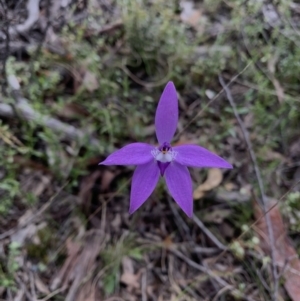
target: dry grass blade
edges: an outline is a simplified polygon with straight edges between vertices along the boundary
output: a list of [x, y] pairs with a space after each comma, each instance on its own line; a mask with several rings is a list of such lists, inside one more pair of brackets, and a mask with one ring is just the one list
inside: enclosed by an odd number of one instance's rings
[[270, 218], [269, 213], [267, 209], [267, 201], [266, 196], [264, 191], [264, 187], [260, 171], [257, 162], [255, 154], [253, 150], [248, 131], [247, 130], [239, 114], [236, 106], [230, 91], [228, 85], [226, 85], [221, 75], [219, 75], [219, 81], [225, 91], [228, 100], [234, 112], [234, 114], [239, 124], [243, 134], [251, 159], [252, 163], [254, 167], [255, 173], [259, 187], [261, 199], [261, 203], [266, 220], [267, 227], [268, 231], [268, 236], [270, 240], [271, 250], [272, 269], [272, 273], [274, 285], [272, 296], [272, 301], [276, 301], [277, 299], [279, 283], [278, 275], [276, 267], [275, 258], [275, 251], [274, 236]]
[[[47, 0], [0, 0], [0, 76], [0, 153], [0, 299], [9, 301], [48, 300], [87, 301], [160, 301], [235, 300], [272, 301], [272, 268], [277, 267], [278, 299], [299, 299], [299, 260], [282, 226], [275, 215], [277, 203], [269, 206], [254, 220], [251, 200], [265, 200], [258, 193], [254, 198], [250, 188], [256, 179], [243, 135], [225, 95], [231, 93], [241, 119], [249, 133], [265, 186], [288, 216], [295, 246], [300, 244], [296, 232], [300, 224], [299, 191], [291, 187], [300, 180], [300, 157], [297, 126], [300, 117], [297, 80], [300, 71], [299, 30], [300, 11], [296, 5], [271, 4], [247, 5], [218, 0], [214, 1], [181, 0], [177, 1]], [[229, 172], [206, 169], [207, 181], [200, 181], [203, 175], [194, 170], [191, 177], [200, 185], [194, 194], [197, 199], [205, 194], [203, 199], [195, 202], [195, 215], [192, 220], [184, 214], [166, 191], [163, 177], [149, 198], [135, 214], [128, 213], [133, 166], [98, 166], [98, 162], [115, 150], [135, 141], [155, 144], [155, 109], [164, 84], [173, 80], [178, 93], [179, 115], [177, 137], [173, 146], [192, 143], [208, 147], [234, 162], [235, 168]], [[267, 220], [269, 215], [274, 236], [275, 258], [272, 266], [268, 256], [272, 256]], [[215, 79], [222, 71], [227, 84], [221, 88]], [[62, 192], [52, 198], [61, 188], [66, 179], [70, 180]], [[261, 246], [254, 231], [260, 234]], [[227, 184], [221, 181], [224, 174]]]
[[81, 247], [78, 243], [74, 242], [70, 239], [69, 238], [66, 242], [67, 254], [68, 256], [62, 267], [59, 272], [54, 278], [51, 285], [51, 290], [55, 290], [61, 285], [63, 281], [66, 277], [68, 271], [72, 269], [72, 265], [74, 265], [76, 261], [76, 259], [81, 248]]
[[187, 263], [187, 264], [203, 273], [207, 274], [208, 275], [213, 279], [223, 288], [225, 288], [230, 291], [238, 298], [243, 299], [249, 301], [256, 301], [250, 296], [246, 296], [242, 294], [236, 289], [231, 285], [229, 284], [219, 276], [207, 267], [204, 266], [197, 263], [193, 261], [189, 258], [187, 257], [179, 251], [173, 248], [169, 250], [175, 255], [180, 258]]
[[52, 282], [51, 289], [55, 289], [59, 286], [66, 288], [70, 282], [72, 282], [65, 300], [67, 301], [96, 300], [95, 297], [96, 293], [92, 279], [92, 273], [95, 268], [95, 261], [102, 247], [104, 236], [102, 231], [92, 230], [86, 233], [84, 241], [84, 246], [82, 247], [80, 243], [77, 243], [70, 240], [67, 241], [68, 257], [63, 266]]
[[275, 76], [276, 66], [277, 60], [278, 62], [278, 55], [275, 54], [274, 56], [269, 59], [268, 64], [268, 69], [270, 73], [270, 77], [275, 89], [279, 103], [281, 103], [284, 101], [285, 97], [285, 95], [284, 90], [279, 81]]
[[25, 222], [16, 227], [5, 232], [1, 234], [0, 235], [0, 240], [10, 236], [19, 230], [26, 227], [27, 226], [34, 222], [36, 218], [42, 215], [51, 205], [57, 198], [59, 195], [68, 184], [68, 182], [66, 182], [49, 200], [49, 201], [44, 204], [43, 206], [27, 219], [26, 220]]
[[227, 250], [227, 247], [220, 242], [213, 234], [213, 233], [208, 230], [199, 218], [194, 215], [193, 218], [193, 220], [197, 225], [210, 240], [221, 250]]
[[[223, 93], [224, 89], [224, 86], [221, 91], [206, 104], [203, 109], [202, 109], [192, 118], [180, 132], [176, 134], [174, 140], [177, 140], [181, 135], [191, 124], [193, 122], [199, 117], [204, 110], [208, 107]], [[232, 78], [229, 83], [228, 85], [230, 85], [232, 83], [242, 74], [252, 65], [252, 62], [249, 62], [246, 67]]]

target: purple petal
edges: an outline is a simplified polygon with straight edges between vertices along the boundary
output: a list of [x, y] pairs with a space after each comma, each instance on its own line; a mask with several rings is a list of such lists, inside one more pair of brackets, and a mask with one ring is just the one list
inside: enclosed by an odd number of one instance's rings
[[169, 166], [170, 162], [164, 162], [166, 163], [158, 161], [157, 160], [158, 168], [159, 166], [161, 176], [163, 176], [165, 171], [168, 166]]
[[170, 142], [174, 135], [177, 127], [178, 119], [178, 101], [177, 96], [176, 89], [173, 82], [168, 82], [162, 94], [159, 102], [157, 107], [155, 119], [156, 135], [159, 143], [162, 144], [165, 142]]
[[139, 165], [144, 164], [154, 159], [150, 151], [154, 149], [154, 147], [148, 144], [144, 143], [133, 143], [128, 145], [127, 145], [119, 150], [116, 151], [107, 157], [104, 161], [99, 163], [99, 165]]
[[160, 173], [157, 163], [155, 161], [151, 161], [145, 164], [137, 166], [134, 172], [132, 181], [130, 199], [130, 207], [129, 212], [130, 214], [137, 210], [142, 204], [146, 201], [153, 191], [159, 179]]
[[170, 193], [176, 202], [186, 214], [191, 218], [193, 214], [193, 194], [192, 183], [191, 179], [190, 174], [186, 166], [181, 165], [175, 162], [172, 162], [165, 171], [165, 175], [166, 183], [170, 192]]
[[204, 148], [196, 145], [183, 145], [181, 146], [173, 147], [173, 151], [177, 152], [175, 159], [175, 161], [183, 165], [193, 167], [208, 167], [225, 168], [229, 168], [229, 169], [233, 168], [232, 165], [220, 157]]

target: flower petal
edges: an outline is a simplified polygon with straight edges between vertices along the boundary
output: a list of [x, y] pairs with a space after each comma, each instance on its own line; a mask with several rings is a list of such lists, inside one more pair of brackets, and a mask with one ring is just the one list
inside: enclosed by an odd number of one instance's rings
[[178, 119], [178, 101], [177, 96], [176, 89], [173, 82], [168, 82], [160, 98], [157, 108], [156, 112], [155, 121], [156, 134], [159, 144], [166, 142], [170, 143], [175, 133], [177, 127]]
[[165, 175], [166, 183], [170, 192], [170, 193], [176, 202], [186, 214], [191, 218], [193, 214], [193, 194], [192, 183], [189, 171], [188, 171], [187, 167], [173, 161], [168, 167], [165, 171]]
[[231, 164], [217, 155], [211, 152], [204, 148], [197, 145], [183, 145], [181, 146], [173, 147], [173, 151], [177, 152], [175, 159], [175, 161], [183, 165], [193, 167], [208, 167], [225, 168], [229, 168], [229, 169], [233, 168]]
[[144, 164], [154, 159], [150, 151], [154, 149], [154, 147], [148, 144], [144, 143], [131, 143], [133, 144], [129, 144], [122, 148], [116, 151], [110, 155], [103, 161], [98, 164], [101, 165], [137, 165]]
[[130, 199], [130, 207], [129, 212], [130, 214], [137, 210], [142, 204], [146, 201], [153, 191], [158, 181], [160, 175], [160, 171], [158, 167], [157, 162], [151, 161], [145, 164], [137, 166], [134, 172], [132, 181]]

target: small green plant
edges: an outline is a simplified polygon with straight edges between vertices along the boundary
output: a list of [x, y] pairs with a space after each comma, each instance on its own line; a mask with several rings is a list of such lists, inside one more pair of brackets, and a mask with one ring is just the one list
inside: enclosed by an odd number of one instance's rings
[[118, 285], [120, 276], [120, 270], [123, 257], [126, 256], [130, 257], [136, 260], [142, 260], [143, 256], [143, 249], [137, 246], [132, 235], [125, 234], [114, 244], [109, 246], [103, 251], [102, 251], [100, 255], [104, 263], [104, 268], [106, 271], [103, 280], [103, 287], [106, 294], [109, 295], [113, 293], [116, 289]]
[[300, 192], [296, 191], [297, 192], [293, 192], [289, 193], [286, 200], [281, 207], [284, 214], [288, 217], [291, 230], [294, 231], [299, 232], [300, 230]]
[[0, 287], [9, 288], [15, 291], [16, 287], [14, 279], [14, 274], [19, 270], [20, 266], [19, 261], [18, 263], [18, 258], [20, 255], [21, 249], [20, 251], [20, 246], [19, 244], [15, 242], [11, 242], [9, 245], [8, 250], [8, 259], [6, 263], [2, 262], [0, 262]]
[[0, 187], [1, 200], [0, 207], [0, 215], [2, 215], [6, 214], [12, 205], [13, 203], [14, 198], [19, 195], [20, 191], [19, 182], [16, 180], [12, 178], [7, 177], [1, 180]]
[[175, 17], [175, 11], [178, 9], [174, 1], [169, 1], [157, 0], [152, 2], [136, 0], [122, 0], [122, 13], [125, 26], [125, 34], [131, 55], [126, 57], [124, 65], [129, 66], [133, 69], [144, 69], [148, 75], [157, 80], [162, 80], [166, 81], [175, 70], [179, 71], [180, 63], [187, 59], [190, 54], [192, 49], [191, 44], [188, 40], [185, 25]]

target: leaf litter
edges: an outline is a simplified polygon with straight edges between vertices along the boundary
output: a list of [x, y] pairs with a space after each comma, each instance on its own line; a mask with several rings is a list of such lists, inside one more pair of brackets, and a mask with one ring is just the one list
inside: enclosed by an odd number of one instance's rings
[[[197, 225], [171, 210], [160, 187], [138, 214], [130, 217], [126, 211], [129, 200], [127, 186], [121, 187], [120, 183], [129, 176], [129, 171], [118, 167], [101, 169], [94, 168], [100, 160], [90, 153], [87, 144], [80, 146], [79, 156], [86, 163], [76, 162], [78, 175], [72, 170], [66, 170], [72, 184], [52, 202], [51, 198], [62, 186], [52, 166], [45, 159], [45, 149], [51, 157], [58, 155], [62, 174], [68, 167], [67, 161], [75, 159], [67, 151], [61, 154], [52, 149], [49, 154], [49, 144], [34, 138], [32, 153], [24, 155], [20, 147], [27, 143], [23, 133], [34, 128], [35, 135], [41, 131], [40, 127], [32, 128], [33, 121], [25, 120], [32, 125], [20, 130], [17, 115], [4, 116], [5, 112], [1, 111], [1, 117], [16, 139], [14, 145], [18, 152], [11, 159], [18, 167], [16, 178], [20, 181], [22, 193], [14, 198], [10, 211], [0, 219], [1, 234], [0, 269], [6, 278], [0, 273], [0, 296], [6, 300], [49, 300], [60, 299], [73, 301], [120, 300], [205, 300], [232, 299], [234, 288], [240, 291], [240, 297], [249, 300], [261, 301], [263, 296], [248, 270], [240, 267], [247, 259], [247, 251], [241, 262], [233, 253], [223, 254]], [[42, 67], [35, 75], [49, 74], [57, 63], [64, 67], [58, 68], [62, 81], [55, 85], [55, 90], [63, 91], [61, 95], [47, 88], [38, 105], [42, 112], [48, 109], [42, 105], [50, 103], [54, 111], [50, 113], [63, 120], [59, 125], [71, 124], [80, 127], [80, 120], [84, 119], [100, 121], [99, 136], [102, 142], [93, 143], [102, 150], [96, 154], [104, 157], [111, 149], [123, 142], [124, 128], [111, 135], [108, 148], [106, 125], [101, 114], [109, 108], [114, 108], [106, 116], [117, 116], [119, 124], [123, 119], [116, 113], [119, 109], [135, 125], [134, 110], [127, 104], [140, 102], [136, 94], [128, 94], [128, 90], [152, 96], [147, 100], [147, 106], [153, 104], [157, 91], [147, 87], [143, 90], [134, 80], [128, 78], [122, 83], [123, 74], [114, 69], [119, 80], [105, 86], [110, 76], [100, 62], [89, 65], [96, 53], [112, 68], [120, 63], [117, 59], [131, 63], [131, 58], [121, 56], [132, 54], [136, 62], [144, 54], [134, 47], [128, 47], [128, 24], [119, 12], [124, 10], [111, 1], [93, 1], [87, 8], [83, 1], [54, 1], [51, 24], [41, 49], [43, 58]], [[195, 59], [191, 76], [182, 80], [176, 75], [183, 66], [178, 66], [174, 75], [179, 84], [180, 108], [191, 119], [206, 101], [205, 95], [212, 102], [189, 127], [188, 139], [198, 145], [202, 140], [209, 145], [207, 138], [224, 143], [223, 153], [235, 160], [235, 170], [229, 176], [219, 170], [210, 170], [206, 180], [196, 188], [195, 206], [199, 212], [205, 212], [203, 220], [213, 234], [221, 234], [222, 243], [229, 245], [242, 225], [233, 224], [229, 217], [235, 210], [233, 203], [238, 203], [241, 208], [249, 203], [248, 185], [252, 174], [241, 135], [236, 127], [227, 128], [233, 121], [220, 100], [214, 101], [220, 87], [213, 81], [208, 85], [203, 84], [203, 96], [199, 86], [216, 66], [205, 66], [205, 78]], [[194, 1], [180, 1], [181, 11], [172, 16], [172, 21], [179, 20], [188, 27], [187, 34], [190, 38], [200, 33], [204, 38], [196, 48], [194, 58], [200, 59], [201, 65], [213, 61], [222, 66], [222, 61], [214, 58], [220, 53], [229, 58], [235, 48], [230, 45], [220, 45], [213, 39], [224, 31], [230, 32], [229, 3], [200, 4]], [[278, 212], [272, 215], [273, 224], [277, 239], [276, 260], [285, 280], [284, 285], [292, 301], [299, 299], [299, 261], [296, 250], [288, 239], [283, 220]], [[295, 134], [291, 149], [286, 141], [272, 148], [264, 148], [261, 155], [263, 169], [268, 168], [267, 164], [280, 159], [288, 169], [287, 181], [279, 181], [274, 184], [284, 190], [290, 187], [289, 181], [295, 183], [298, 176], [293, 167], [299, 160], [299, 137]], [[39, 18], [35, 12], [35, 24], [20, 36], [14, 34], [12, 43], [18, 42], [21, 47], [17, 45], [18, 61], [33, 55], [27, 52], [28, 46], [38, 46], [47, 18], [45, 1], [38, 1], [40, 6]], [[118, 284], [112, 296], [104, 297], [103, 280], [105, 269], [101, 252], [109, 246], [116, 247], [121, 242], [124, 246], [120, 265], [116, 270]], [[289, 102], [289, 90], [294, 85], [286, 84], [277, 72], [285, 61], [272, 55], [267, 57], [265, 68], [269, 73], [275, 96], [279, 105]], [[25, 7], [33, 1], [20, 2], [16, 7], [14, 1], [8, 1], [11, 14], [17, 13], [21, 16], [12, 20], [12, 26], [28, 24], [30, 15]], [[234, 96], [240, 101], [246, 95], [250, 105], [257, 92], [244, 81], [247, 75], [240, 83], [231, 85], [234, 90], [237, 86], [239, 90]], [[37, 250], [42, 247], [46, 229], [51, 230], [53, 241], [47, 247], [46, 257], [28, 254], [28, 245], [33, 243]], [[263, 249], [265, 255], [270, 255], [263, 217], [256, 233], [261, 236], [260, 250], [249, 247], [258, 257]], [[248, 128], [253, 131], [252, 139], [265, 140], [256, 128], [257, 114], [252, 112], [244, 117]], [[88, 59], [81, 60], [77, 52], [84, 43], [86, 38], [96, 51], [88, 51]], [[143, 121], [147, 126], [139, 134], [150, 142], [154, 134], [154, 127], [148, 124], [147, 118], [143, 115]], [[146, 81], [153, 81], [143, 70], [130, 66], [130, 72]], [[135, 235], [130, 252], [122, 238], [125, 231]], [[273, 12], [266, 12], [264, 7], [262, 12], [270, 26], [275, 24], [272, 19]], [[70, 30], [67, 35], [61, 35], [61, 24], [70, 22]], [[20, 70], [18, 77], [25, 93], [26, 79]], [[13, 274], [8, 274], [7, 258], [16, 270]], [[201, 172], [196, 171], [192, 175], [199, 184], [202, 177]], [[33, 194], [36, 203], [26, 204], [28, 194]], [[130, 142], [137, 137], [131, 132], [124, 140]], [[180, 121], [180, 131], [187, 122], [183, 116]], [[245, 219], [239, 211], [243, 223], [250, 224], [251, 220]], [[223, 126], [226, 130], [222, 138], [218, 132]], [[227, 68], [229, 78], [237, 72]], [[101, 55], [109, 42], [109, 53]], [[107, 97], [105, 89], [112, 91], [112, 98]], [[77, 5], [75, 10], [69, 10], [71, 2]], [[78, 43], [77, 34], [81, 34], [85, 38]], [[147, 65], [148, 52], [141, 60]], [[140, 24], [136, 23], [131, 32], [138, 29]], [[101, 68], [101, 77], [96, 68], [97, 63]], [[217, 14], [210, 13], [216, 4]], [[65, 103], [56, 106], [58, 98]], [[124, 90], [117, 96], [119, 85]], [[204, 197], [209, 195], [211, 200], [207, 203]], [[6, 172], [1, 170], [1, 182]], [[146, 11], [157, 3], [153, 1]], [[1, 108], [7, 108], [1, 99]], [[5, 36], [0, 28], [0, 37]], [[43, 78], [38, 89], [43, 87]], [[172, 254], [172, 249], [181, 252]], [[45, 82], [49, 85], [50, 75]], [[45, 71], [50, 61], [51, 67]], [[281, 15], [276, 14], [277, 21]], [[29, 105], [34, 103], [30, 98]]]
[[[292, 300], [296, 301], [300, 299], [300, 261], [299, 256], [296, 250], [287, 234], [283, 219], [278, 206], [278, 201], [273, 199], [269, 199], [268, 206], [269, 214], [275, 239], [275, 260], [278, 267], [284, 280], [284, 286]], [[255, 207], [255, 216], [258, 221], [255, 226], [256, 232], [260, 240], [260, 246], [266, 255], [270, 255], [271, 251], [270, 241], [268, 235], [266, 220], [259, 205], [256, 202]]]
[[220, 169], [216, 168], [212, 168], [208, 170], [208, 174], [207, 178], [204, 183], [200, 184], [194, 191], [193, 196], [195, 200], [202, 198], [205, 194], [207, 192], [219, 186], [221, 183], [223, 179], [223, 175]]

